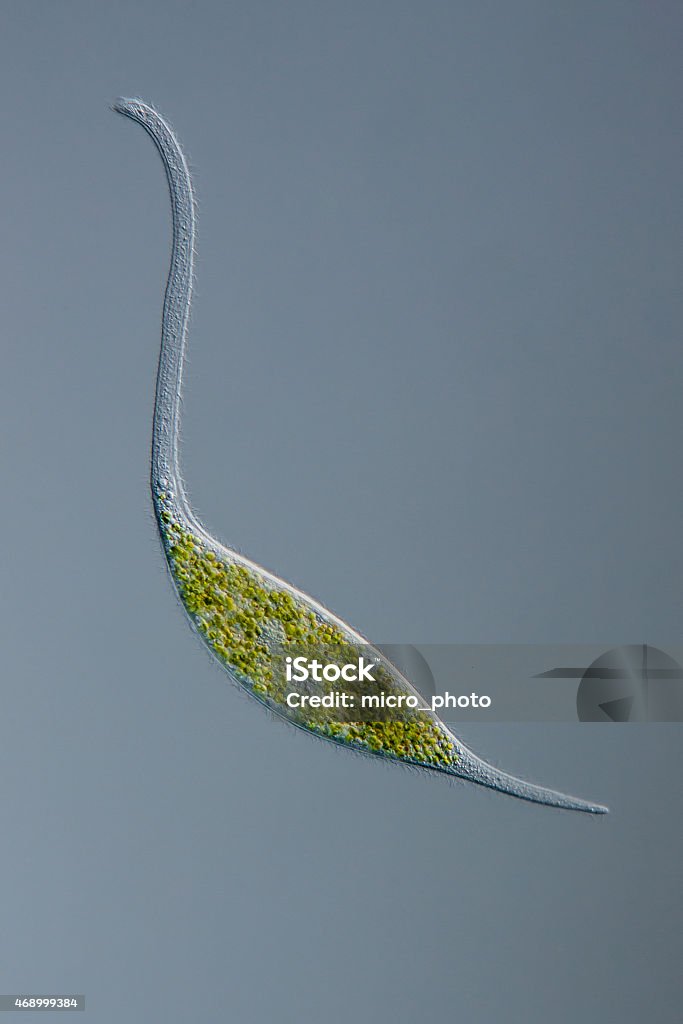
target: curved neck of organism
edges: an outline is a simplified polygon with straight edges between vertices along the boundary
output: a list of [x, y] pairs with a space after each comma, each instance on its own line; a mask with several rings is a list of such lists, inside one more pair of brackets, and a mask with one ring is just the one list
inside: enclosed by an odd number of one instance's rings
[[[171, 128], [153, 108], [137, 99], [120, 99], [113, 109], [140, 123], [154, 141], [164, 165], [170, 190], [173, 230], [171, 262], [163, 309], [162, 332], [154, 414], [151, 482], [155, 512], [171, 575], [182, 603], [199, 636], [232, 679], [274, 713], [303, 730], [355, 751], [439, 773], [459, 777], [522, 799], [561, 808], [603, 813], [604, 807], [530, 783], [498, 770], [472, 753], [426, 705], [409, 681], [355, 630], [310, 597], [213, 538], [196, 519], [183, 489], [178, 457], [181, 384], [192, 288], [195, 222], [193, 189], [185, 157]], [[307, 684], [308, 694], [321, 700], [291, 707], [292, 683], [287, 681], [284, 666], [287, 652], [338, 665], [358, 664], [361, 657], [372, 663], [372, 686], [365, 681], [344, 683], [344, 690], [354, 703], [351, 708], [330, 707], [330, 694], [340, 689], [324, 679]], [[384, 717], [357, 712], [369, 688], [392, 697], [399, 709]]]

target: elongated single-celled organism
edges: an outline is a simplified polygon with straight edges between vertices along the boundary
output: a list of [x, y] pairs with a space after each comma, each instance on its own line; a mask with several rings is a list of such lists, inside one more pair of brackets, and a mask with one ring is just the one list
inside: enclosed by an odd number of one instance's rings
[[[171, 575], [190, 621], [209, 649], [236, 682], [269, 709], [301, 729], [358, 751], [420, 768], [462, 778], [523, 799], [562, 808], [603, 814], [607, 808], [520, 780], [483, 761], [462, 744], [424, 703], [408, 680], [356, 631], [302, 592], [212, 538], [195, 517], [185, 493], [179, 468], [178, 445], [182, 372], [193, 279], [194, 207], [192, 185], [184, 155], [170, 127], [154, 109], [137, 99], [119, 99], [113, 109], [140, 123], [152, 138], [162, 158], [169, 183], [173, 228], [172, 256], [163, 309], [161, 345], [154, 412], [151, 479], [154, 508]], [[285, 694], [292, 689], [279, 669], [287, 652], [323, 655], [320, 662], [355, 663], [360, 657], [373, 662], [372, 676], [383, 693], [412, 700], [419, 707], [406, 707], [385, 718], [369, 721], [334, 707], [289, 707]], [[323, 697], [331, 692], [331, 684], [321, 681], [309, 693]], [[357, 685], [358, 697], [366, 684]]]

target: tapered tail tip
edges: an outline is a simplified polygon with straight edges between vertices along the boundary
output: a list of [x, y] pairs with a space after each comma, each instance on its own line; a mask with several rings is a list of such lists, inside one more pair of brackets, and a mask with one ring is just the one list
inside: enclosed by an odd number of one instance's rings
[[582, 799], [531, 783], [502, 771], [479, 757], [461, 744], [458, 751], [458, 760], [452, 769], [452, 773], [480, 785], [535, 803], [567, 810], [578, 811], [596, 815], [608, 814], [609, 810], [607, 806]]

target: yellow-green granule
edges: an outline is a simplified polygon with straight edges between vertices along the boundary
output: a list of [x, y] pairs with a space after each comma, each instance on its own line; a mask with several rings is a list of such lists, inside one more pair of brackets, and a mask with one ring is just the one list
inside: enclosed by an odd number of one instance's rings
[[[332, 650], [336, 662], [354, 662], [368, 650], [356, 643], [289, 592], [272, 585], [270, 581], [236, 561], [219, 557], [199, 538], [186, 529], [160, 499], [160, 519], [170, 566], [185, 607], [208, 644], [248, 690], [285, 717], [314, 733], [357, 748], [427, 766], [447, 768], [457, 761], [454, 746], [445, 730], [425, 711], [406, 708], [387, 719], [379, 712], [377, 721], [341, 720], [340, 710], [320, 708], [292, 709], [286, 703], [286, 693], [292, 688], [278, 668], [282, 663], [282, 651], [306, 651], [312, 656], [323, 654], [327, 661]], [[382, 664], [376, 667], [376, 688], [396, 694], [404, 692]], [[344, 688], [358, 696], [368, 687], [346, 683]], [[331, 692], [331, 684], [319, 683], [316, 693]]]

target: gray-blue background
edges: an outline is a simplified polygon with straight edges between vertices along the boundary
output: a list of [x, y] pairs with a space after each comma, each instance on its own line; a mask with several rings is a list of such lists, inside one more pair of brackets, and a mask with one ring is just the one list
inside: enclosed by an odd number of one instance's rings
[[2, 713], [0, 717], [1, 864], [0, 991], [85, 992], [96, 1024], [242, 1021], [248, 1024], [479, 1022], [668, 1024], [680, 1020], [681, 747], [679, 726], [467, 726], [462, 738], [510, 770], [612, 805], [612, 816], [599, 820], [564, 814], [353, 757], [275, 724], [233, 690], [190, 633], [170, 590], [150, 513], [147, 483], [152, 395], [170, 229], [162, 167], [144, 132], [106, 109], [120, 92], [153, 101], [175, 123], [195, 170], [200, 216], [198, 283], [185, 402], [184, 465], [194, 503], [215, 533], [321, 599], [377, 642], [668, 643], [681, 639], [681, 403], [680, 4], [671, 2], [359, 2], [7, 2], [0, 4], [0, 234], [2, 501]]

